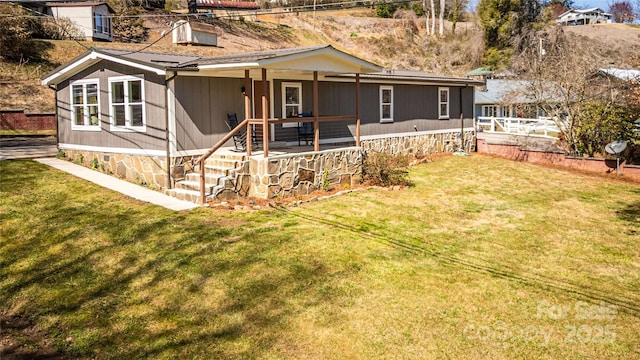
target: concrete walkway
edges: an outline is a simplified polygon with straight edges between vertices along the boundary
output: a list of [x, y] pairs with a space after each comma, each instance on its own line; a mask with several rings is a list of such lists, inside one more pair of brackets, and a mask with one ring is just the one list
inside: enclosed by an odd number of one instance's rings
[[73, 163], [55, 158], [42, 158], [33, 160], [71, 174], [82, 179], [89, 181], [101, 186], [126, 195], [135, 199], [161, 206], [171, 210], [178, 211], [192, 209], [200, 206], [198, 204], [177, 199], [159, 192], [142, 187], [123, 180], [118, 179], [113, 176], [101, 173]]
[[48, 157], [55, 156], [58, 151], [56, 145], [46, 145], [44, 146], [31, 146], [9, 147], [4, 147], [0, 146], [0, 160], [15, 159], [24, 159], [31, 158]]

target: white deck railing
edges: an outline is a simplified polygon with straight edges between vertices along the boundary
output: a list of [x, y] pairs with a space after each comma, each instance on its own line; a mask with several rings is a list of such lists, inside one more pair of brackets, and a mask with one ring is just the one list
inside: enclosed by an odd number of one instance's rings
[[560, 131], [555, 121], [549, 118], [522, 118], [500, 117], [478, 117], [476, 120], [476, 129], [483, 131], [505, 133], [523, 135], [538, 135], [550, 137], [557, 137], [557, 135]]

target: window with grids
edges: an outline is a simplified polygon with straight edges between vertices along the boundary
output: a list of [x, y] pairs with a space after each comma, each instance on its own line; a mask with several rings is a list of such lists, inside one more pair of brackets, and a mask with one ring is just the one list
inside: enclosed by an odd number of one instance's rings
[[380, 122], [393, 122], [393, 86], [380, 86]]
[[[283, 118], [289, 118], [298, 117], [302, 112], [302, 83], [282, 83], [283, 109]], [[298, 127], [299, 123], [283, 123], [282, 127]]]
[[448, 119], [449, 117], [449, 88], [439, 88], [439, 119]]
[[115, 129], [129, 129], [133, 130], [144, 131], [146, 126], [144, 106], [144, 84], [142, 79], [134, 77], [119, 77], [109, 79], [110, 108], [111, 126]]
[[498, 107], [494, 105], [486, 105], [482, 107], [482, 116], [489, 117], [497, 117], [499, 116], [498, 111]]
[[94, 28], [94, 32], [109, 35], [111, 34], [111, 20], [110, 16], [102, 14], [96, 13], [94, 13], [93, 22]]
[[72, 129], [77, 130], [87, 130], [100, 131], [99, 88], [98, 80], [83, 80], [71, 83], [71, 107]]

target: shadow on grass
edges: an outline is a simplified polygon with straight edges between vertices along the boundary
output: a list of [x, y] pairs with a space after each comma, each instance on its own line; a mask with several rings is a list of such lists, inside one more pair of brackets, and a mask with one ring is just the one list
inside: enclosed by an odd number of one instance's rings
[[263, 226], [251, 229], [223, 226], [211, 218], [211, 212], [195, 210], [187, 216], [152, 206], [138, 204], [93, 185], [27, 162], [3, 162], [0, 207], [3, 235], [0, 251], [0, 311], [11, 316], [24, 316], [46, 332], [55, 349], [71, 356], [119, 358], [160, 357], [251, 358], [266, 352], [279, 340], [288, 320], [304, 308], [289, 302], [292, 297], [303, 303], [333, 303], [340, 294], [321, 291], [331, 278], [321, 260], [315, 258], [312, 263], [290, 257], [275, 262], [269, 255], [286, 257], [293, 238], [278, 227]]
[[629, 229], [627, 230], [627, 234], [632, 235], [638, 235], [640, 232], [640, 202], [637, 202], [626, 205], [624, 208], [617, 211], [616, 212], [617, 217], [622, 220], [629, 223]]
[[348, 225], [350, 219], [334, 214], [330, 214], [336, 220], [328, 220], [320, 215], [304, 213], [298, 211], [292, 212], [284, 207], [279, 207], [278, 211], [300, 218], [313, 223], [344, 231], [350, 232], [354, 235], [369, 239], [417, 255], [429, 256], [446, 265], [513, 281], [532, 287], [577, 295], [592, 302], [604, 301], [617, 306], [619, 311], [629, 314], [635, 317], [640, 317], [640, 306], [637, 299], [627, 298], [623, 296], [588, 288], [565, 280], [559, 280], [543, 275], [527, 273], [523, 274], [518, 274], [507, 268], [503, 268], [450, 255], [443, 252], [430, 249], [423, 239], [408, 237], [400, 238], [397, 233], [393, 233], [385, 229], [378, 224], [359, 218], [358, 226]]

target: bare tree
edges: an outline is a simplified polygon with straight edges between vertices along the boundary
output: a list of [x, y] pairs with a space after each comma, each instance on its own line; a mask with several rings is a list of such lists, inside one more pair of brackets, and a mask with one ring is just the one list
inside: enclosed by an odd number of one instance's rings
[[[578, 44], [574, 41], [568, 42], [561, 27], [556, 27], [546, 32], [533, 33], [523, 41], [525, 48], [516, 58], [513, 63], [515, 70], [521, 73], [523, 78], [527, 79], [529, 84], [522, 95], [532, 99], [545, 114], [555, 120], [562, 133], [562, 137], [570, 151], [578, 153], [584, 150], [586, 131], [604, 132], [620, 124], [620, 122], [603, 123], [594, 125], [594, 114], [603, 109], [619, 109], [625, 107], [623, 98], [626, 94], [618, 83], [600, 75], [600, 68], [608, 64], [593, 47], [599, 46], [585, 41]], [[599, 151], [595, 147], [591, 146], [589, 152]]]
[[440, 36], [444, 36], [444, 22], [445, 4], [445, 0], [440, 0], [439, 22], [439, 34]]
[[431, 35], [435, 35], [435, 5], [434, 0], [430, 0], [431, 10]]

